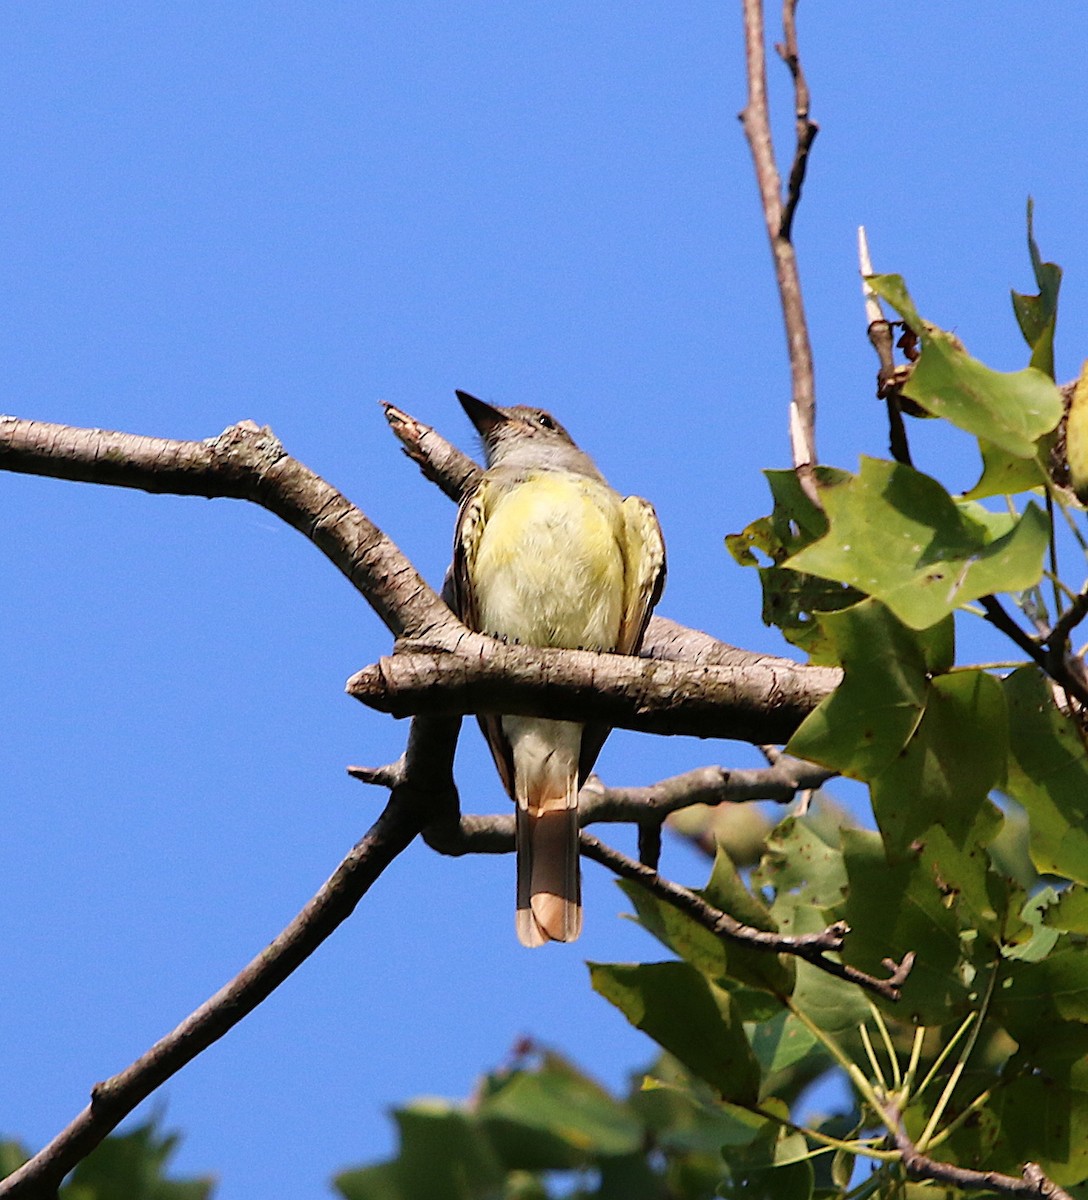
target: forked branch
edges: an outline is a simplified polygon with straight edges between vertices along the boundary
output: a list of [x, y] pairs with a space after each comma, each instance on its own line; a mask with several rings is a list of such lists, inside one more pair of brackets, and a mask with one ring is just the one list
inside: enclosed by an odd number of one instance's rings
[[1048, 1178], [1036, 1163], [1025, 1163], [1019, 1178], [994, 1171], [982, 1171], [953, 1165], [936, 1160], [919, 1151], [907, 1133], [897, 1108], [889, 1104], [885, 1113], [890, 1119], [890, 1128], [907, 1174], [913, 1179], [930, 1181], [970, 1191], [984, 1191], [1031, 1200], [1072, 1200], [1070, 1194]]
[[783, 12], [786, 43], [778, 49], [793, 75], [795, 97], [796, 143], [787, 193], [784, 199], [772, 140], [766, 74], [766, 41], [762, 0], [742, 0], [748, 86], [747, 103], [740, 117], [752, 156], [772, 255], [786, 332], [792, 384], [789, 427], [793, 464], [806, 491], [816, 500], [811, 468], [816, 464], [814, 367], [795, 250], [792, 243], [792, 225], [801, 194], [810, 149], [818, 128], [809, 118], [809, 95], [798, 52], [795, 20], [796, 0], [785, 0]]

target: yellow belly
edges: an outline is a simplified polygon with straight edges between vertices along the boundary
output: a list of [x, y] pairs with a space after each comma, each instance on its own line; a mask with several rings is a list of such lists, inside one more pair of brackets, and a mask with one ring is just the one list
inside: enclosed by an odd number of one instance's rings
[[619, 497], [606, 486], [592, 480], [551, 472], [538, 475], [498, 496], [488, 510], [472, 573], [482, 631], [531, 645], [604, 650], [615, 650], [622, 617], [624, 563], [620, 541], [624, 522]]

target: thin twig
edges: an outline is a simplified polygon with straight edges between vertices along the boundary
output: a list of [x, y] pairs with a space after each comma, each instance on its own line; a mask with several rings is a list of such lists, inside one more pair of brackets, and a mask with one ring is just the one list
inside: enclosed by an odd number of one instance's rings
[[654, 895], [691, 917], [718, 937], [771, 952], [792, 954], [828, 973], [857, 984], [864, 989], [893, 1001], [899, 999], [901, 988], [913, 966], [914, 954], [909, 952], [899, 964], [885, 959], [884, 964], [891, 974], [885, 979], [878, 979], [850, 966], [824, 956], [840, 952], [849, 929], [845, 922], [837, 922], [818, 933], [798, 935], [784, 935], [747, 926], [708, 903], [697, 894], [660, 876], [656, 872], [583, 832], [581, 836], [582, 853], [622, 877], [636, 881]]
[[967, 1190], [993, 1191], [1005, 1195], [1029, 1198], [1033, 1200], [1072, 1200], [1070, 1194], [1049, 1179], [1035, 1163], [1026, 1163], [1019, 1178], [992, 1171], [980, 1171], [937, 1161], [920, 1152], [906, 1132], [898, 1107], [894, 1104], [887, 1104], [884, 1112], [907, 1174], [915, 1179], [947, 1184]]
[[808, 96], [800, 66], [792, 20], [796, 0], [786, 0], [784, 17], [789, 19], [786, 45], [796, 86], [805, 88], [796, 97], [799, 136], [789, 197], [784, 205], [772, 141], [767, 92], [765, 40], [762, 0], [742, 0], [748, 86], [747, 103], [740, 117], [750, 148], [774, 264], [786, 333], [792, 383], [789, 428], [792, 459], [802, 485], [815, 503], [819, 503], [811, 471], [817, 460], [815, 445], [815, 397], [814, 368], [795, 250], [789, 237], [814, 128], [808, 120]]
[[[981, 597], [979, 602], [983, 608], [985, 619], [1006, 635], [1029, 656], [1032, 660], [1070, 695], [1074, 697], [1082, 704], [1088, 705], [1088, 686], [1068, 669], [1063, 657], [1048, 652], [1016, 623], [994, 595]], [[1062, 617], [1067, 617], [1075, 611], [1072, 607]]]
[[889, 425], [889, 450], [895, 460], [907, 466], [913, 466], [903, 416], [899, 388], [895, 385], [897, 370], [894, 358], [892, 324], [885, 316], [880, 300], [867, 278], [873, 274], [873, 269], [865, 226], [858, 226], [858, 252], [862, 291], [867, 325], [867, 335], [880, 363], [877, 380], [877, 397], [885, 399]]
[[787, 185], [787, 193], [780, 225], [780, 235], [788, 241], [792, 239], [792, 224], [801, 196], [809, 153], [820, 127], [810, 119], [810, 94], [799, 57], [796, 28], [796, 14], [797, 0], [784, 0], [783, 17], [784, 43], [776, 45], [776, 50], [789, 69], [794, 82], [795, 102], [796, 146]]

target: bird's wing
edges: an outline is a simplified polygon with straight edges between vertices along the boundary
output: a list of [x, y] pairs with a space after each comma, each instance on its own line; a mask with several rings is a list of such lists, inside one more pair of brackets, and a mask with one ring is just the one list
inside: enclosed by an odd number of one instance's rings
[[[488, 483], [485, 479], [476, 490], [465, 498], [460, 505], [455, 531], [452, 563], [443, 588], [443, 597], [462, 622], [470, 629], [480, 632], [479, 606], [473, 585], [474, 567], [486, 520]], [[477, 719], [490, 749], [503, 785], [509, 796], [514, 799], [514, 773], [511, 747], [502, 730], [501, 716], [480, 713]]]
[[472, 630], [479, 631], [478, 605], [472, 582], [474, 566], [484, 527], [486, 482], [462, 500], [456, 520], [452, 563], [443, 586], [443, 597], [462, 622]]
[[666, 575], [666, 558], [664, 541], [656, 514], [650, 503], [638, 497], [627, 497], [622, 505], [625, 528], [624, 553], [625, 563], [624, 604], [617, 653], [638, 654], [649, 618], [663, 591]]
[[[625, 563], [623, 608], [616, 652], [637, 655], [651, 614], [664, 588], [666, 569], [665, 547], [659, 523], [652, 505], [639, 497], [627, 497], [622, 504], [624, 527], [621, 542]], [[583, 783], [590, 773], [610, 731], [606, 725], [591, 723], [584, 728], [579, 766], [579, 780]]]

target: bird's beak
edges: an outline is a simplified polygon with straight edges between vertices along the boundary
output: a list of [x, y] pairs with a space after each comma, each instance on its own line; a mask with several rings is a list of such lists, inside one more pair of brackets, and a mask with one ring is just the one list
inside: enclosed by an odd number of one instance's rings
[[497, 430], [503, 425], [508, 423], [510, 419], [506, 414], [466, 392], [457, 389], [456, 395], [464, 410], [486, 444], [491, 443]]

